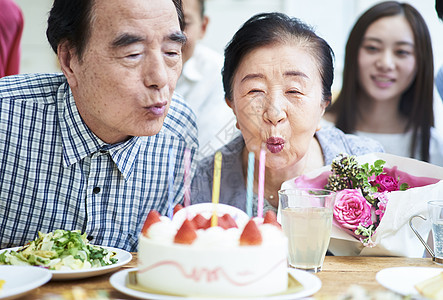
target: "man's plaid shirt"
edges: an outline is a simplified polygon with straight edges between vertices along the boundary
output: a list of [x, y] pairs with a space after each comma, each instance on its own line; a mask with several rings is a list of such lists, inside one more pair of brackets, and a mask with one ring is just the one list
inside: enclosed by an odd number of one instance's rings
[[[195, 116], [182, 99], [174, 96], [162, 129], [159, 134], [149, 137], [134, 137], [123, 143], [111, 145], [105, 143], [92, 133], [81, 119], [65, 77], [61, 74], [36, 74], [5, 77], [0, 80], [0, 248], [22, 245], [36, 237], [38, 232], [48, 232], [58, 229], [72, 230], [77, 229], [87, 233], [93, 244], [116, 247], [136, 252], [138, 236], [148, 213], [152, 208], [166, 215], [168, 207], [168, 152], [170, 145], [174, 154], [174, 204], [183, 201], [184, 149], [190, 147], [193, 159], [198, 147]], [[195, 169], [195, 162], [192, 158], [191, 177]]]

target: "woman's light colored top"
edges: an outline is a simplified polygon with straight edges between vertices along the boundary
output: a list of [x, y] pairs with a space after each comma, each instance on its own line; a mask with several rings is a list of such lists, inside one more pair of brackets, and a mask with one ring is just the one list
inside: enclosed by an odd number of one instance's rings
[[[219, 202], [237, 207], [246, 212], [246, 187], [243, 173], [242, 154], [245, 144], [243, 137], [239, 135], [229, 143], [220, 149], [223, 156], [221, 176], [221, 185]], [[361, 155], [374, 152], [384, 152], [382, 146], [376, 141], [366, 138], [348, 134], [345, 134], [337, 128], [332, 126], [323, 128], [319, 131], [315, 135], [319, 142], [323, 152], [324, 161], [325, 165], [329, 165], [338, 153], [347, 153], [351, 155]], [[208, 156], [199, 162], [196, 173], [193, 180], [191, 190], [191, 203], [211, 202], [213, 177], [214, 157]], [[257, 210], [258, 195], [253, 195], [253, 212], [256, 216]], [[265, 199], [263, 213], [270, 209], [275, 210]]]

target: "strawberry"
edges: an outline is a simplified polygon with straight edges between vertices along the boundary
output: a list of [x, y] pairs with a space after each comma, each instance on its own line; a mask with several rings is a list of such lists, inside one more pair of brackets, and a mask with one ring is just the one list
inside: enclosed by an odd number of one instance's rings
[[260, 232], [255, 222], [251, 219], [246, 225], [240, 237], [240, 246], [256, 245], [260, 245], [262, 242], [262, 237]]
[[184, 244], [192, 244], [192, 243], [197, 237], [196, 230], [194, 225], [192, 221], [185, 219], [185, 220], [180, 228], [177, 232], [175, 236], [174, 241], [175, 243]]
[[235, 221], [232, 217], [232, 216], [228, 214], [224, 214], [221, 218], [218, 219], [218, 226], [222, 227], [223, 229], [234, 228], [238, 228], [238, 227]]
[[210, 227], [211, 225], [211, 223], [209, 219], [207, 219], [200, 214], [196, 214], [192, 220], [192, 224], [193, 223], [196, 229], [206, 229]]
[[181, 204], [177, 204], [174, 208], [173, 211], [173, 215], [175, 215], [175, 213], [184, 208], [183, 207]]
[[155, 223], [160, 222], [160, 215], [157, 211], [153, 210], [151, 210], [148, 214], [142, 229], [141, 233], [146, 237], [148, 236], [147, 233], [148, 230], [151, 225]]
[[276, 213], [270, 210], [265, 213], [263, 224], [271, 224], [276, 226], [280, 228], [281, 230], [281, 225], [278, 223]]

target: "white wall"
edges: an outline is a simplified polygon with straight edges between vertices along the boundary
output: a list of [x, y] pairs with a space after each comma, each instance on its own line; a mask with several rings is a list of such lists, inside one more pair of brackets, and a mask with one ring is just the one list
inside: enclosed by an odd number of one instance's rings
[[52, 6], [52, 0], [14, 0], [22, 9], [24, 17], [24, 29], [21, 43], [22, 49], [20, 73], [50, 72], [59, 71], [57, 60], [54, 53], [48, 43], [46, 37], [47, 16], [49, 11]]

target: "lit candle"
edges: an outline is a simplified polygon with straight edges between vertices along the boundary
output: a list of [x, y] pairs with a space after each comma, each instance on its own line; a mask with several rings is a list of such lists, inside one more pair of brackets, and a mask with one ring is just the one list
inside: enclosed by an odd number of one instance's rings
[[211, 225], [212, 227], [217, 226], [218, 222], [217, 211], [217, 206], [219, 202], [220, 185], [221, 177], [221, 173], [222, 155], [219, 151], [215, 154], [214, 163], [213, 185], [212, 197], [213, 209], [213, 214], [211, 220]]
[[254, 170], [255, 160], [255, 156], [254, 152], [249, 152], [248, 157], [247, 179], [247, 183], [246, 204], [246, 212], [251, 219], [252, 215], [252, 206], [253, 188]]
[[265, 164], [266, 154], [265, 149], [262, 148], [260, 152], [259, 165], [259, 176], [258, 181], [259, 179], [258, 186], [258, 199], [257, 216], [260, 218], [264, 217], [263, 216], [264, 194], [264, 190], [265, 172]]

